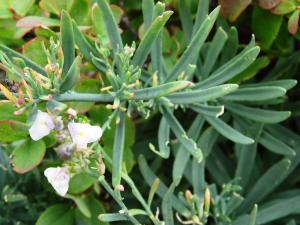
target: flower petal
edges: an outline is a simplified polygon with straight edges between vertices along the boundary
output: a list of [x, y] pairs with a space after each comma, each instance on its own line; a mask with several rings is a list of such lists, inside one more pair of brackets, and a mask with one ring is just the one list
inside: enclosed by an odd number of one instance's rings
[[48, 181], [59, 195], [64, 196], [65, 196], [68, 190], [69, 186], [70, 176], [68, 172], [67, 173], [67, 168], [63, 167], [64, 168], [60, 167], [53, 168], [55, 167], [49, 167], [51, 168], [47, 168], [44, 172], [44, 175], [47, 177]]
[[30, 127], [29, 132], [30, 135], [32, 139], [36, 141], [46, 136], [50, 133], [50, 131], [54, 129], [55, 125], [53, 121], [51, 116], [47, 113], [38, 110], [36, 118], [32, 126]]
[[91, 143], [97, 141], [102, 135], [102, 129], [98, 126], [91, 126], [90, 124], [78, 123], [71, 122], [68, 124], [68, 128], [73, 142], [74, 143], [79, 147], [84, 148], [86, 148], [88, 143]]

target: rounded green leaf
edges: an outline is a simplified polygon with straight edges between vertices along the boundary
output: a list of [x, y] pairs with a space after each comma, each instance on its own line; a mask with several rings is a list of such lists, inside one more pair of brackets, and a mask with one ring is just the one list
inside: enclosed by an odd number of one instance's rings
[[25, 173], [31, 170], [37, 166], [41, 162], [44, 157], [46, 150], [46, 146], [44, 142], [45, 141], [40, 140], [38, 141], [34, 141], [30, 139], [28, 139], [16, 147], [13, 153], [13, 157], [12, 162], [14, 172], [15, 171], [18, 173]]
[[86, 173], [79, 173], [81, 174], [77, 174], [71, 178], [69, 185], [69, 188], [68, 193], [74, 194], [78, 194], [83, 192], [89, 188], [94, 184], [95, 180], [95, 179], [90, 176]]
[[36, 223], [36, 225], [73, 225], [74, 221], [74, 213], [70, 205], [62, 204], [57, 204], [52, 206], [51, 206], [44, 211], [39, 218]]
[[28, 132], [28, 128], [26, 124], [21, 122], [10, 120], [0, 120], [0, 142], [11, 142], [23, 139], [27, 136]]

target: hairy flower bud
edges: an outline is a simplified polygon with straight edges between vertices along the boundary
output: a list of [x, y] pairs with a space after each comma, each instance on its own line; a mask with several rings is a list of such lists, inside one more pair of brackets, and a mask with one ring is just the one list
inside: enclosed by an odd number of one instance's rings
[[54, 149], [59, 157], [59, 158], [63, 160], [67, 160], [71, 157], [74, 150], [75, 145], [72, 143], [64, 143], [55, 148]]

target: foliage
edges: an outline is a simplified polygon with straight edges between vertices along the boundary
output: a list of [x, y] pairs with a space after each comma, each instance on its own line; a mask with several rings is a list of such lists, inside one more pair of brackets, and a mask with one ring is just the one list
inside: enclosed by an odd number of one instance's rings
[[[37, 1], [26, 0], [21, 4], [17, 1], [8, 1], [0, 6], [0, 25], [17, 24], [0, 32], [0, 54], [1, 68], [5, 73], [5, 81], [0, 87], [0, 144], [0, 224], [81, 224], [86, 225], [109, 224], [242, 224], [297, 224], [300, 207], [298, 197], [300, 138], [293, 130], [280, 124], [292, 115], [291, 122], [298, 120], [292, 117], [299, 113], [299, 105], [289, 100], [287, 94], [297, 83], [295, 76], [300, 53], [295, 50], [299, 14], [296, 1], [259, 1], [251, 7], [252, 21], [251, 26], [263, 51], [256, 45], [254, 35], [246, 45], [244, 35], [219, 16], [220, 7], [216, 7], [209, 13], [209, 8], [215, 6], [207, 0], [155, 2], [151, 0], [135, 1], [78, 0], [70, 1], [45, 0]], [[44, 170], [55, 167], [68, 169], [68, 193], [62, 196], [55, 193], [48, 183], [59, 193], [52, 180]], [[223, 16], [227, 16], [231, 21], [235, 20], [252, 1], [238, 5], [233, 1], [220, 1]], [[71, 125], [89, 127], [79, 131], [83, 141], [74, 140]], [[34, 130], [35, 125], [48, 133], [38, 140], [33, 139], [33, 131], [41, 134], [42, 130]], [[40, 112], [47, 112], [46, 120], [39, 124]], [[96, 131], [100, 126], [102, 139], [94, 138]], [[9, 48], [22, 46], [22, 53]], [[283, 30], [287, 25], [292, 36]], [[67, 152], [65, 144], [73, 150]]]

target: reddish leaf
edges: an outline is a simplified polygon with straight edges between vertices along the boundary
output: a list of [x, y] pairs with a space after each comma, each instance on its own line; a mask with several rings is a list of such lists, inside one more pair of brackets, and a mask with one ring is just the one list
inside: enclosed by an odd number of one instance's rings
[[290, 17], [288, 23], [288, 29], [289, 33], [293, 34], [293, 35], [297, 33], [298, 29], [299, 19], [299, 12], [297, 9]]
[[24, 17], [17, 22], [16, 27], [21, 28], [28, 28], [32, 29], [32, 28], [44, 26], [45, 27], [49, 27], [58, 26], [60, 25], [60, 21], [59, 20], [46, 17], [36, 16], [27, 16], [29, 17]]
[[273, 11], [271, 12], [277, 15], [284, 15], [289, 13], [295, 10], [296, 8], [295, 2], [293, 2], [289, 0], [282, 0], [280, 4], [279, 4], [274, 8], [270, 11]]
[[259, 6], [265, 9], [271, 9], [277, 6], [281, 1], [282, 0], [259, 0]]
[[218, 1], [221, 6], [221, 15], [226, 18], [228, 18], [231, 22], [235, 21], [238, 17], [238, 16], [248, 7], [252, 0], [219, 0]]

